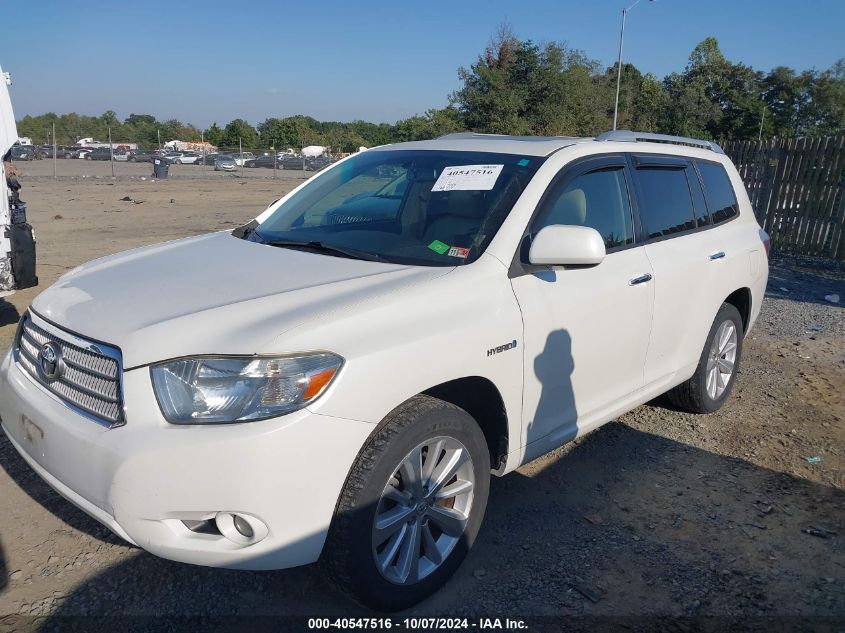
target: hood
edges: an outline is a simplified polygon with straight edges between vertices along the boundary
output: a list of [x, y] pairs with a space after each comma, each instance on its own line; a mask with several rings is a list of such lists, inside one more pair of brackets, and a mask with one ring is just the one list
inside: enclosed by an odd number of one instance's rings
[[285, 350], [282, 334], [305, 321], [349, 305], [447, 274], [452, 268], [416, 267], [355, 260], [265, 245], [236, 238], [229, 233], [216, 233], [132, 250], [90, 262], [71, 271], [37, 297], [31, 306], [37, 313], [56, 324], [85, 337], [120, 347], [126, 369], [175, 357], [199, 354], [248, 354], [306, 350]]
[[9, 93], [9, 87], [11, 84], [11, 79], [8, 73], [3, 72], [2, 67], [0, 67], [0, 157], [18, 140], [16, 124]]

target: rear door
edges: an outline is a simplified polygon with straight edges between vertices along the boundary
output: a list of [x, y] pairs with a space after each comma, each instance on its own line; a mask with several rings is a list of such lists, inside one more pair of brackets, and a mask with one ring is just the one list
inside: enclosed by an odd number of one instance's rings
[[705, 203], [697, 172], [692, 162], [683, 157], [654, 155], [633, 155], [631, 163], [638, 200], [639, 230], [645, 245], [644, 249], [654, 271], [654, 311], [649, 349], [646, 357], [644, 381], [646, 386], [672, 382], [679, 373], [693, 373], [716, 312], [727, 295], [722, 295], [718, 277], [724, 271], [723, 260], [727, 255], [719, 240], [720, 234], [712, 229], [712, 221]]

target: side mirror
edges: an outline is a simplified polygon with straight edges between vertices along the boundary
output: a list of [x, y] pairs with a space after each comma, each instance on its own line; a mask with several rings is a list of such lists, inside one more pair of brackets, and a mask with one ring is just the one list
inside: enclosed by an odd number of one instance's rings
[[529, 263], [537, 265], [595, 265], [602, 262], [606, 254], [604, 240], [596, 230], [590, 227], [567, 225], [549, 225], [540, 230], [532, 241], [529, 253]]

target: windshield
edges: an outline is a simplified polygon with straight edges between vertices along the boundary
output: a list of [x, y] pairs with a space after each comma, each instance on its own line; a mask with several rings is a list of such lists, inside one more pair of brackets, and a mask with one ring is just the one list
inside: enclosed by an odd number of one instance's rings
[[517, 155], [475, 152], [400, 150], [371, 150], [357, 155], [316, 177], [279, 207], [249, 235], [249, 239], [291, 247], [299, 244], [369, 255], [374, 261], [432, 266], [454, 266], [472, 262], [481, 255], [544, 159]]

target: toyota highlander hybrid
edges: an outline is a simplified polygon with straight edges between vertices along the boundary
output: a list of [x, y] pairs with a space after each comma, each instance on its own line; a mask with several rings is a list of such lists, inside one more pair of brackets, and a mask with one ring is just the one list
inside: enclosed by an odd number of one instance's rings
[[366, 605], [392, 611], [416, 603], [441, 586], [458, 567], [479, 533], [488, 498], [490, 474], [502, 475], [667, 391], [678, 406], [706, 414], [723, 405], [736, 380], [744, 339], [759, 314], [768, 274], [768, 238], [758, 225], [738, 173], [718, 145], [707, 141], [620, 131], [589, 138], [513, 137], [465, 133], [362, 151], [308, 180], [237, 231], [212, 233], [132, 250], [81, 265], [39, 295], [21, 319], [13, 347], [0, 366], [0, 414], [6, 435], [32, 468], [61, 494], [126, 540], [158, 556], [189, 563], [239, 569], [280, 569], [319, 561], [328, 576]]

